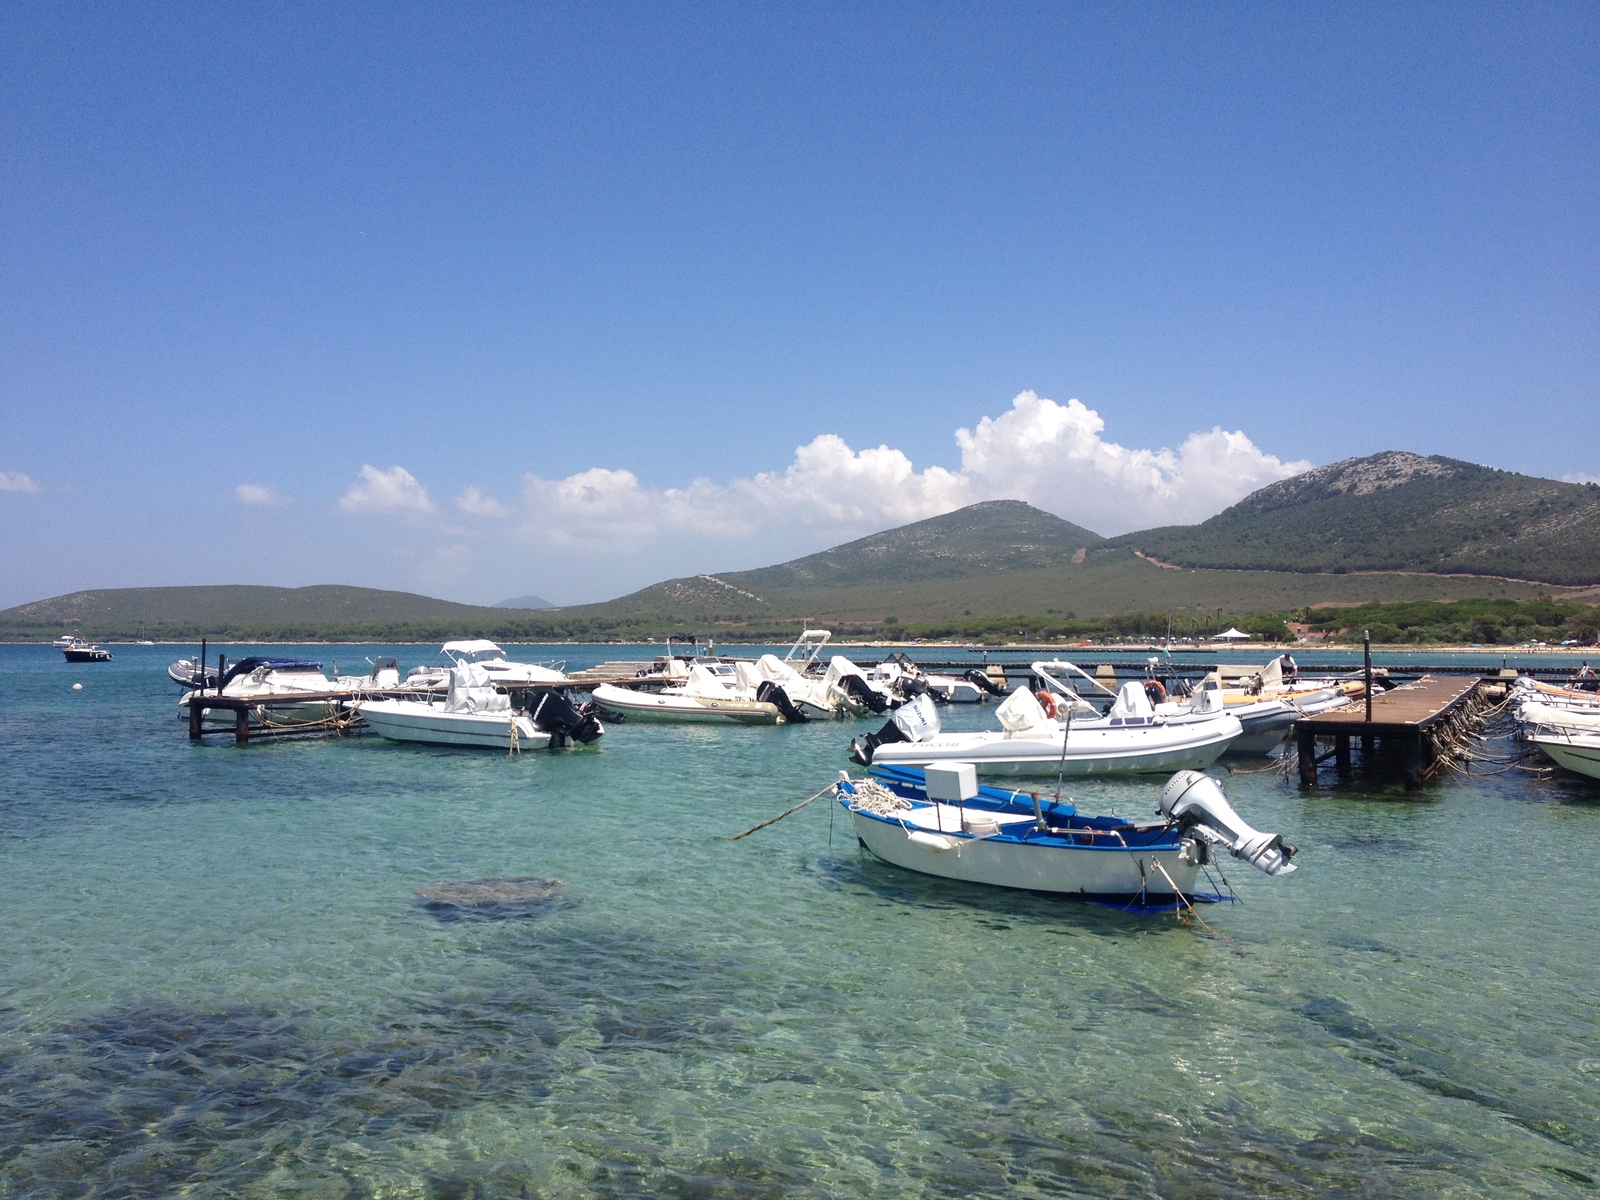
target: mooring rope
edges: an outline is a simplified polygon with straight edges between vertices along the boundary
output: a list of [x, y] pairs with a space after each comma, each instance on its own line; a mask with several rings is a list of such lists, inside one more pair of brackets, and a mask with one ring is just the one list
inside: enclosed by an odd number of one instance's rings
[[[795, 805], [774, 817], [759, 823], [733, 836], [722, 839], [730, 841], [739, 840], [757, 831], [773, 824], [798, 811], [835, 789], [835, 784], [830, 783], [829, 785], [808, 799]], [[864, 785], [859, 783], [855, 785], [858, 790]], [[910, 807], [909, 801], [905, 806]]]

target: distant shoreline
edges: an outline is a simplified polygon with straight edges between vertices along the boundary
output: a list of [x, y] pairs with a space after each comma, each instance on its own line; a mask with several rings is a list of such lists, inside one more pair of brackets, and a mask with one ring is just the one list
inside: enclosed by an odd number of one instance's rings
[[[988, 644], [924, 641], [841, 640], [828, 642], [828, 648], [909, 649], [947, 649], [974, 653], [1015, 652], [1060, 654], [1065, 652], [1167, 654], [1167, 647], [1151, 644], [1004, 643]], [[1403, 643], [1373, 643], [1374, 653], [1432, 653], [1478, 655], [1562, 655], [1600, 657], [1600, 645], [1577, 646], [1463, 645]], [[1248, 642], [1172, 647], [1171, 655], [1209, 654], [1224, 651], [1246, 651], [1265, 654], [1290, 653], [1313, 654], [1319, 651], [1360, 652], [1361, 643], [1296, 643]], [[251, 646], [376, 646], [437, 647], [438, 641], [423, 642], [342, 640], [324, 641], [307, 639], [283, 641], [206, 639], [210, 647]], [[619, 649], [648, 649], [665, 654], [668, 644], [660, 642], [560, 641], [503, 641], [502, 646], [613, 646]], [[770, 646], [787, 644], [777, 639], [765, 642], [725, 642], [720, 648], [731, 653], [743, 646]], [[153, 641], [152, 646], [194, 649], [197, 641]], [[53, 649], [53, 642], [0, 640], [4, 646], [41, 646]], [[106, 640], [100, 643], [108, 647], [136, 647], [143, 643]]]

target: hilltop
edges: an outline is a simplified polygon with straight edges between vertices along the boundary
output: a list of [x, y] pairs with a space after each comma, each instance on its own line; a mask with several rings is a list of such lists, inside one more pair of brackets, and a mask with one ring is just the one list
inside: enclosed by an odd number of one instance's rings
[[1479, 574], [1566, 585], [1600, 584], [1600, 487], [1537, 478], [1446, 458], [1391, 451], [1332, 464], [1265, 487], [1204, 523], [1143, 531], [1111, 540], [1111, 545], [1134, 548], [1176, 566], [1301, 572], [1412, 571], [1440, 574]]

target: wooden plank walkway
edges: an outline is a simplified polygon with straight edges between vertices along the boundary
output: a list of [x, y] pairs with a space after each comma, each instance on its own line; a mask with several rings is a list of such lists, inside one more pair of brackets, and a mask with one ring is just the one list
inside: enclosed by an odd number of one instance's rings
[[1357, 702], [1346, 707], [1301, 720], [1296, 728], [1309, 728], [1318, 733], [1376, 733], [1404, 728], [1426, 729], [1465, 701], [1480, 682], [1477, 678], [1440, 678], [1431, 675], [1373, 697], [1371, 722], [1367, 721], [1365, 702]]
[[[1387, 759], [1374, 753], [1378, 743], [1400, 750], [1399, 763], [1407, 788], [1417, 788], [1455, 748], [1463, 723], [1470, 723], [1483, 704], [1479, 678], [1444, 678], [1426, 675], [1415, 682], [1372, 697], [1370, 721], [1366, 701], [1297, 721], [1294, 725], [1301, 783], [1314, 788], [1318, 784], [1318, 765], [1330, 758], [1335, 759], [1340, 775], [1348, 774], [1351, 766], [1351, 739], [1360, 738], [1364, 769], [1377, 770]], [[1333, 750], [1318, 755], [1317, 738], [1332, 739]]]

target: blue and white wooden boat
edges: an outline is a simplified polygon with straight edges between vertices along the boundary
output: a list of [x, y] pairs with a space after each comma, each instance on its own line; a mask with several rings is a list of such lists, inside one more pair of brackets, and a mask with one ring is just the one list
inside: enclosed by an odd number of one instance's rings
[[1217, 846], [1275, 876], [1294, 871], [1293, 850], [1277, 835], [1252, 830], [1232, 809], [1216, 780], [1197, 771], [1179, 771], [1164, 788], [1155, 816], [1148, 822], [1082, 814], [1071, 802], [1047, 799], [1028, 792], [977, 785], [972, 764], [942, 764], [925, 770], [874, 765], [868, 778], [843, 778], [834, 786], [839, 804], [849, 813], [861, 844], [884, 862], [930, 875], [986, 885], [1096, 899], [1166, 904], [1196, 895], [1196, 880]]

